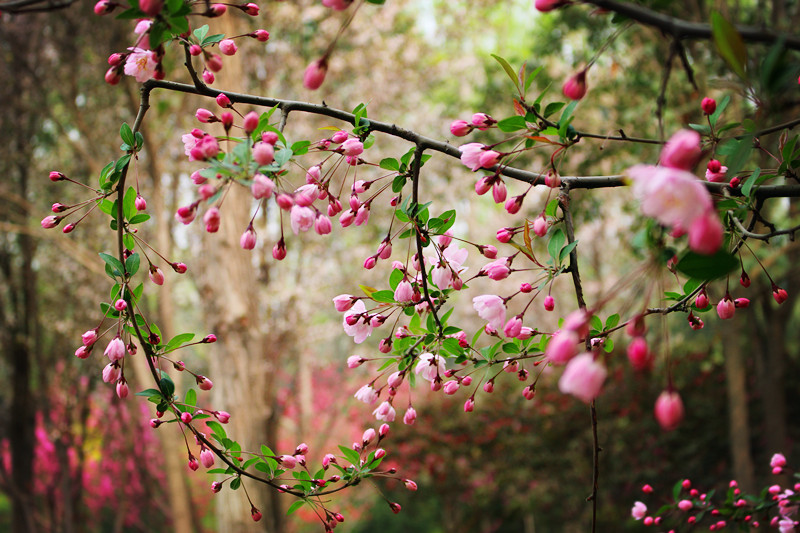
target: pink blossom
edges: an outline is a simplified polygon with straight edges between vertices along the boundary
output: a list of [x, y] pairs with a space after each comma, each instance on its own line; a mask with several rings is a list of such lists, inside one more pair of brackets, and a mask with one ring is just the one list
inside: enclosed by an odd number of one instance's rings
[[443, 388], [443, 392], [448, 395], [452, 395], [456, 393], [460, 387], [459, 382], [455, 380], [451, 380], [444, 383]]
[[580, 71], [566, 80], [562, 87], [562, 91], [565, 97], [574, 100], [579, 100], [583, 98], [587, 92], [586, 75], [586, 69]]
[[547, 295], [544, 300], [543, 305], [543, 306], [546, 311], [553, 311], [555, 306], [555, 302], [553, 297], [551, 296], [553, 295]]
[[124, 72], [126, 75], [133, 76], [138, 82], [142, 83], [154, 77], [157, 65], [152, 51], [139, 48], [128, 48], [131, 52], [126, 61]]
[[503, 203], [506, 199], [507, 194], [507, 190], [504, 182], [501, 178], [494, 181], [492, 188], [492, 193], [493, 199], [495, 203]]
[[[358, 344], [362, 343], [372, 332], [372, 326], [361, 316], [356, 317], [356, 315], [361, 315], [366, 313], [365, 305], [362, 300], [358, 300], [345, 314], [343, 318], [343, 327], [346, 334], [350, 336], [354, 337], [354, 342]], [[354, 317], [350, 320], [356, 319], [352, 325], [347, 322], [349, 317]]]
[[253, 158], [259, 165], [263, 166], [271, 164], [274, 160], [274, 149], [272, 145], [262, 142], [257, 142], [252, 150]]
[[473, 171], [477, 171], [481, 167], [480, 158], [486, 148], [482, 143], [469, 143], [459, 147], [459, 149], [462, 153], [460, 157], [462, 163]]
[[445, 375], [446, 369], [444, 360], [441, 356], [430, 353], [424, 353], [420, 355], [419, 360], [415, 368], [415, 373], [425, 380], [432, 382], [439, 377]]
[[717, 313], [720, 318], [724, 320], [729, 319], [733, 317], [735, 313], [735, 304], [731, 298], [727, 296], [718, 302], [717, 307]]
[[369, 429], [365, 430], [362, 436], [362, 441], [364, 447], [376, 437], [376, 431], [372, 428], [367, 428]]
[[507, 257], [501, 257], [484, 266], [481, 270], [481, 272], [487, 275], [491, 279], [498, 281], [507, 278], [510, 273], [510, 269], [508, 265], [509, 262]]
[[395, 420], [396, 412], [394, 408], [388, 401], [384, 401], [373, 411], [373, 415], [379, 420], [386, 422], [392, 422]]
[[155, 265], [151, 265], [149, 271], [149, 277], [154, 284], [159, 285], [163, 285], [165, 280], [163, 272]]
[[398, 371], [391, 374], [387, 380], [387, 385], [392, 388], [396, 389], [402, 384], [404, 377], [404, 372]]
[[327, 58], [323, 58], [310, 63], [305, 71], [304, 75], [303, 84], [306, 89], [315, 90], [319, 88], [324, 81], [327, 71], [328, 66], [327, 63]]
[[275, 183], [269, 178], [262, 174], [258, 173], [253, 176], [253, 182], [251, 186], [251, 192], [254, 198], [257, 199], [270, 198], [275, 188]]
[[307, 207], [313, 204], [314, 201], [317, 197], [318, 187], [313, 184], [305, 184], [294, 191], [294, 199], [297, 206]]
[[82, 342], [84, 346], [88, 347], [94, 344], [98, 338], [97, 329], [92, 329], [94, 330], [89, 330], [82, 334]]
[[220, 51], [225, 55], [231, 56], [235, 54], [238, 49], [235, 43], [232, 39], [225, 39], [219, 42], [219, 47]]
[[644, 337], [637, 337], [632, 340], [627, 349], [627, 356], [631, 364], [635, 370], [640, 371], [645, 369], [649, 366], [651, 358], [647, 343]]
[[219, 230], [220, 224], [221, 219], [219, 209], [216, 207], [212, 207], [207, 210], [203, 218], [203, 223], [204, 221], [206, 231], [210, 233], [214, 233]]
[[781, 468], [785, 467], [787, 463], [785, 456], [781, 453], [777, 453], [772, 456], [770, 462], [770, 466], [775, 469], [776, 467]]
[[105, 366], [102, 372], [102, 377], [103, 381], [107, 383], [111, 383], [116, 382], [119, 378], [121, 374], [121, 369], [116, 362], [111, 362]]
[[242, 235], [240, 239], [240, 245], [242, 249], [249, 250], [254, 250], [257, 240], [257, 236], [251, 225]]
[[640, 520], [645, 517], [647, 511], [647, 507], [643, 502], [638, 501], [635, 502], [631, 512], [632, 517], [636, 520]]
[[468, 256], [468, 250], [459, 247], [454, 244], [447, 246], [441, 254], [441, 259], [437, 256], [428, 257], [434, 266], [431, 276], [434, 284], [441, 289], [445, 289], [451, 286], [453, 282], [453, 272], [459, 274], [467, 269], [462, 267]]
[[288, 469], [292, 469], [296, 467], [297, 461], [295, 457], [291, 455], [283, 455], [275, 459], [283, 466]]
[[109, 342], [107, 347], [104, 352], [104, 355], [106, 355], [112, 363], [121, 360], [125, 356], [126, 352], [124, 343], [119, 336], [117, 336]]
[[200, 453], [200, 461], [205, 468], [210, 468], [214, 465], [215, 461], [215, 457], [213, 452], [207, 448], [204, 448]]
[[290, 216], [291, 228], [296, 236], [300, 231], [305, 232], [309, 230], [314, 224], [316, 217], [316, 213], [310, 208], [296, 205], [291, 208]]
[[137, 196], [135, 200], [135, 204], [134, 204], [137, 211], [142, 211], [146, 210], [147, 206], [146, 200], [140, 195], [138, 193]]
[[666, 390], [661, 393], [656, 402], [654, 410], [655, 416], [661, 427], [666, 431], [670, 431], [678, 427], [684, 416], [684, 409], [682, 401], [677, 392]]
[[504, 335], [510, 338], [517, 337], [521, 333], [522, 327], [522, 319], [520, 315], [517, 315], [508, 320], [503, 329]]
[[213, 388], [213, 384], [212, 380], [204, 376], [198, 376], [196, 379], [199, 389], [204, 391], [208, 391]]
[[692, 169], [697, 163], [701, 155], [700, 136], [696, 131], [683, 129], [675, 133], [667, 142], [662, 150], [660, 158], [660, 164], [670, 168], [688, 171]]
[[394, 296], [395, 301], [399, 303], [408, 303], [412, 301], [414, 297], [414, 292], [411, 283], [406, 280], [401, 280], [398, 284], [397, 288], [395, 289]]
[[337, 311], [340, 312], [344, 312], [348, 310], [352, 307], [356, 300], [352, 295], [347, 294], [343, 294], [337, 296], [333, 298], [333, 302]]
[[722, 182], [726, 181], [726, 176], [728, 168], [726, 166], [722, 166], [717, 160], [711, 160], [709, 163], [705, 173], [705, 177], [707, 181], [712, 182]]
[[499, 161], [502, 156], [499, 152], [492, 150], [486, 150], [481, 153], [479, 161], [481, 168], [490, 168], [498, 164]]
[[359, 226], [366, 224], [369, 219], [370, 210], [368, 204], [362, 204], [357, 211], [354, 220], [354, 225]]
[[[244, 116], [243, 121], [243, 128], [246, 133], [249, 134], [256, 130], [258, 126], [260, 120], [259, 115], [255, 112], [251, 111]], [[273, 142], [269, 144], [274, 144]]]
[[461, 137], [465, 136], [471, 132], [472, 128], [470, 124], [463, 120], [457, 120], [450, 124], [450, 132], [455, 136]]
[[159, 14], [163, 7], [164, 1], [162, 0], [140, 0], [139, 5], [140, 9], [147, 15], [151, 17], [154, 17]]
[[473, 298], [473, 307], [481, 318], [489, 323], [494, 329], [498, 330], [503, 328], [505, 321], [505, 315], [506, 309], [505, 304], [502, 298], [496, 295], [482, 295]]
[[712, 255], [718, 251], [722, 245], [724, 229], [717, 215], [712, 209], [694, 219], [688, 231], [689, 235], [688, 240], [690, 249], [694, 252], [705, 255]]
[[678, 507], [680, 510], [685, 512], [691, 510], [693, 506], [693, 503], [689, 500], [684, 499], [678, 502]]
[[580, 341], [580, 337], [576, 332], [562, 329], [553, 334], [545, 350], [545, 355], [548, 361], [556, 365], [563, 365], [570, 361], [577, 353], [578, 349], [577, 345]]
[[230, 414], [225, 411], [218, 411], [220, 412], [216, 413], [216, 417], [221, 423], [226, 424], [227, 424], [230, 419]]
[[672, 168], [643, 165], [637, 165], [628, 169], [627, 173], [633, 180], [633, 192], [640, 202], [643, 214], [656, 220], [665, 226], [674, 227], [689, 228], [695, 220], [713, 209], [713, 204], [709, 193], [698, 179], [689, 172]]
[[710, 115], [714, 113], [716, 109], [717, 105], [716, 101], [713, 98], [705, 97], [701, 102], [701, 108], [706, 115]]
[[475, 188], [475, 192], [479, 195], [484, 195], [492, 188], [492, 184], [493, 180], [490, 176], [482, 176], [476, 183]]
[[357, 156], [363, 153], [364, 150], [363, 143], [359, 140], [355, 138], [349, 138], [342, 143], [341, 148], [345, 156]]
[[588, 352], [576, 356], [567, 364], [566, 368], [559, 381], [559, 389], [566, 394], [572, 394], [588, 404], [595, 399], [599, 394], [607, 374], [606, 368], [599, 362], [595, 361], [594, 356]]
[[415, 424], [414, 423], [416, 419], [416, 412], [414, 408], [413, 407], [409, 407], [406, 411], [404, 415], [403, 420], [404, 424], [409, 425]]
[[532, 226], [533, 231], [536, 236], [542, 237], [546, 234], [548, 229], [548, 225], [547, 221], [543, 215], [541, 215], [535, 219]]
[[331, 233], [332, 229], [332, 224], [329, 218], [324, 215], [320, 214], [316, 216], [314, 227], [317, 234], [322, 235], [326, 235]]
[[322, 0], [323, 5], [337, 11], [341, 11], [345, 10], [349, 7], [353, 0]]
[[126, 399], [129, 393], [129, 388], [126, 381], [125, 382], [124, 378], [117, 381], [116, 388], [116, 393], [119, 398], [122, 399]]
[[215, 76], [214, 75], [210, 70], [204, 69], [202, 73], [203, 82], [209, 85], [213, 84], [215, 80]]

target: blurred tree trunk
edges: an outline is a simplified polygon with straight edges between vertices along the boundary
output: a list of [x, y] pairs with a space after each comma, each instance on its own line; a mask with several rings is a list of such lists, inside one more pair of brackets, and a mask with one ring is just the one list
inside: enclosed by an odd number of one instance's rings
[[[226, 194], [221, 209], [221, 225], [218, 233], [206, 235], [201, 263], [201, 294], [209, 312], [205, 313], [207, 325], [218, 337], [219, 341], [212, 347], [210, 357], [210, 377], [216, 382], [212, 392], [212, 406], [233, 413], [228, 430], [229, 434], [241, 444], [243, 450], [258, 452], [262, 443], [274, 446], [275, 441], [269, 433], [273, 393], [270, 378], [274, 370], [261, 327], [252, 252], [240, 249], [239, 238], [249, 224], [253, 198], [246, 189], [234, 184]], [[250, 532], [255, 531], [280, 531], [279, 514], [275, 505], [275, 492], [261, 484], [245, 481], [250, 499], [263, 515], [261, 522], [255, 524], [250, 515], [250, 506], [243, 490], [231, 491], [226, 487], [215, 498], [217, 509], [217, 530], [222, 531]], [[227, 90], [244, 92], [244, 78], [239, 57], [225, 60], [225, 68], [218, 74], [216, 86]], [[239, 33], [235, 17], [225, 17], [221, 29], [225, 34], [234, 35]]]
[[756, 490], [754, 468], [750, 445], [751, 434], [749, 420], [749, 402], [746, 379], [747, 374], [746, 363], [741, 344], [746, 340], [740, 335], [736, 335], [735, 331], [742, 331], [742, 321], [747, 320], [741, 313], [737, 313], [722, 337], [727, 389], [729, 425], [729, 437], [733, 467], [733, 475], [742, 489], [747, 492], [752, 492]]

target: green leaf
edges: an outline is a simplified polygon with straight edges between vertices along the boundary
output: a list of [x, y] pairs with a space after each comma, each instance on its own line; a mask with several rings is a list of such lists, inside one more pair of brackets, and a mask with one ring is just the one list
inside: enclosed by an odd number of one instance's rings
[[750, 196], [752, 191], [753, 187], [757, 185], [757, 181], [760, 175], [761, 170], [760, 168], [756, 168], [751, 175], [745, 181], [742, 187], [742, 193], [746, 196]]
[[397, 159], [391, 158], [385, 158], [381, 160], [379, 166], [383, 169], [393, 171], [400, 171], [400, 164]]
[[105, 253], [99, 253], [100, 256], [112, 271], [112, 276], [122, 276], [123, 266], [119, 259], [115, 257]]
[[230, 481], [230, 488], [233, 490], [237, 490], [241, 485], [241, 479], [238, 477], [235, 478]]
[[743, 40], [737, 29], [717, 11], [712, 11], [711, 18], [712, 35], [718, 51], [723, 58], [737, 75], [744, 80], [746, 80], [745, 68], [747, 57], [745, 45]]
[[186, 391], [184, 403], [189, 406], [197, 406], [197, 394], [195, 390], [190, 388]]
[[716, 125], [718, 120], [728, 105], [730, 101], [730, 95], [725, 95], [722, 100], [718, 102], [717, 107], [715, 111], [709, 118], [710, 123], [714, 126]]
[[207, 37], [201, 42], [201, 46], [205, 47], [206, 46], [222, 41], [225, 37], [225, 35], [223, 34], [214, 34], [212, 35]]
[[381, 303], [395, 303], [394, 299], [393, 292], [389, 290], [383, 290], [379, 291], [371, 293], [371, 298], [375, 301]]
[[129, 187], [126, 192], [124, 196], [123, 203], [123, 212], [126, 219], [129, 220], [137, 214], [137, 211], [135, 207], [135, 202], [137, 194], [133, 187]]
[[403, 272], [398, 269], [394, 269], [390, 275], [389, 281], [390, 287], [394, 290], [396, 289], [399, 283], [403, 280], [404, 276]]
[[135, 139], [133, 131], [127, 123], [123, 123], [120, 129], [120, 136], [123, 142], [131, 146], [135, 146]]
[[358, 452], [344, 446], [340, 445], [338, 447], [344, 456], [348, 461], [354, 465], [358, 465], [360, 457]]
[[144, 213], [140, 213], [133, 216], [128, 220], [129, 224], [137, 224], [145, 222], [151, 218], [152, 217], [148, 214]]
[[561, 249], [558, 256], [558, 263], [561, 264], [564, 260], [578, 244], [577, 240], [568, 244]]
[[287, 516], [292, 514], [305, 504], [305, 500], [299, 500], [295, 502], [288, 508], [287, 512]]
[[194, 30], [193, 33], [194, 37], [201, 43], [208, 33], [209, 29], [209, 25], [203, 25], [203, 26]]
[[726, 165], [728, 168], [726, 175], [732, 178], [741, 170], [748, 159], [753, 149], [752, 136], [748, 135], [736, 141], [736, 144], [731, 148], [732, 152], [730, 156], [726, 158]]
[[154, 389], [151, 388], [135, 393], [136, 396], [147, 397], [157, 396], [160, 397], [161, 395], [161, 391]]
[[138, 271], [140, 264], [140, 257], [138, 253], [134, 253], [130, 256], [129, 256], [125, 263], [126, 271], [129, 276], [133, 276]]
[[615, 313], [609, 316], [606, 321], [604, 329], [607, 330], [613, 328], [619, 324], [620, 320], [620, 315]]
[[217, 436], [219, 441], [227, 437], [225, 430], [221, 423], [214, 421], [207, 421], [206, 424], [211, 430], [215, 436]]
[[303, 155], [308, 153], [308, 149], [311, 143], [307, 139], [302, 141], [298, 141], [292, 144], [291, 151], [296, 155]]
[[171, 378], [167, 374], [162, 372], [162, 377], [159, 382], [159, 385], [163, 393], [167, 398], [171, 398], [174, 394], [175, 389], [175, 385]]
[[566, 237], [562, 229], [558, 228], [552, 234], [548, 243], [548, 252], [552, 258], [556, 261], [558, 261], [560, 251], [563, 247], [566, 241]]
[[545, 210], [545, 214], [546, 216], [555, 217], [557, 208], [558, 206], [558, 200], [557, 198], [553, 198], [547, 205]]
[[518, 92], [522, 92], [521, 91], [517, 74], [508, 62], [503, 58], [494, 54], [491, 54], [492, 56], [501, 66], [512, 81], [517, 89]]
[[722, 250], [713, 255], [704, 255], [689, 251], [684, 254], [676, 265], [676, 269], [682, 273], [692, 278], [707, 280], [712, 280], [723, 276], [734, 270], [739, 266], [739, 262], [735, 255]]
[[565, 103], [561, 102], [552, 102], [547, 105], [543, 114], [545, 118], [559, 111], [564, 107]]
[[169, 351], [178, 347], [187, 342], [191, 341], [196, 335], [192, 333], [183, 333], [175, 336], [166, 344], [165, 349]]
[[527, 129], [527, 125], [524, 117], [518, 116], [514, 116], [500, 120], [497, 125], [499, 129], [504, 132], [509, 133], [520, 130]]

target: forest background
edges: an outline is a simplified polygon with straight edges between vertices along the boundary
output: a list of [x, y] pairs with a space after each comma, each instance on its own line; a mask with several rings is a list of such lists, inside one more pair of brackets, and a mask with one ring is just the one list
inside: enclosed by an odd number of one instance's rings
[[[110, 236], [107, 228], [86, 222], [70, 235], [42, 231], [39, 222], [54, 201], [74, 203], [67, 188], [54, 191], [47, 172], [59, 168], [91, 181], [118, 151], [113, 133], [122, 121], [132, 122], [138, 103], [138, 84], [128, 76], [113, 90], [102, 81], [108, 54], [130, 45], [130, 23], [93, 16], [89, 2], [55, 12], [0, 17], [0, 95], [5, 106], [0, 116], [0, 357], [0, 530], [11, 530], [14, 505], [24, 514], [26, 531], [310, 531], [319, 528], [312, 516], [284, 516], [290, 502], [273, 493], [256, 493], [265, 508], [265, 521], [255, 525], [237, 492], [211, 493], [209, 476], [189, 472], [180, 435], [170, 427], [152, 431], [148, 407], [136, 399], [120, 400], [100, 378], [100, 368], [72, 356], [81, 332], [97, 323], [96, 302], [108, 292], [94, 248]], [[166, 256], [189, 263], [194, 277], [171, 277], [150, 304], [166, 337], [180, 328], [219, 335], [217, 345], [183, 355], [203, 364], [215, 381], [215, 402], [236, 413], [232, 426], [243, 440], [258, 439], [288, 450], [304, 439], [316, 461], [336, 442], [356, 440], [373, 417], [352, 395], [369, 377], [365, 369], [347, 370], [347, 356], [375, 349], [378, 340], [356, 348], [344, 335], [330, 300], [358, 276], [370, 282], [360, 265], [380, 238], [374, 226], [328, 239], [296, 238], [285, 261], [276, 264], [265, 244], [249, 254], [236, 248], [247, 210], [228, 209], [220, 235], [207, 235], [176, 223], [171, 213], [191, 197], [180, 135], [191, 129], [194, 110], [210, 104], [200, 97], [160, 93], [142, 130], [146, 143], [137, 183], [154, 216], [145, 230]], [[558, 95], [562, 81], [588, 60], [613, 32], [606, 17], [585, 6], [540, 15], [527, 0], [473, 2], [421, 0], [365, 7], [341, 41], [324, 87], [316, 94], [302, 88], [302, 72], [338, 30], [341, 18], [314, 1], [266, 2], [256, 20], [226, 16], [219, 31], [234, 34], [265, 26], [273, 35], [269, 43], [247, 42], [220, 74], [215, 87], [350, 108], [364, 101], [372, 117], [458, 144], [447, 131], [451, 121], [478, 112], [508, 116], [512, 86], [490, 54], [501, 55], [514, 65], [544, 66], [534, 86]], [[760, 258], [790, 297], [782, 307], [774, 305], [768, 280], [751, 264], [750, 308], [726, 322], [707, 320], [705, 330], [693, 331], [677, 316], [663, 322], [688, 416], [679, 429], [664, 433], [652, 418], [652, 403], [665, 385], [657, 372], [646, 377], [629, 369], [614, 372], [598, 405], [602, 448], [599, 531], [639, 530], [629, 513], [645, 482], [666, 492], [681, 475], [708, 489], [733, 478], [753, 492], [773, 478], [766, 465], [773, 452], [796, 458], [800, 416], [796, 301], [798, 245], [784, 238], [778, 246], [754, 246]], [[418, 424], [394, 427], [391, 462], [420, 485], [411, 493], [399, 483], [375, 483], [388, 499], [402, 503], [404, 511], [395, 517], [375, 488], [363, 486], [339, 498], [350, 531], [586, 531], [590, 509], [585, 500], [591, 489], [591, 440], [587, 406], [549, 387], [530, 402], [511, 381], [464, 414], [462, 400], [415, 390]], [[579, 104], [581, 130], [659, 137], [655, 111], [670, 43], [655, 30], [635, 26], [616, 40], [589, 73], [590, 94]], [[641, 260], [631, 245], [631, 227], [638, 219], [628, 190], [574, 193], [588, 299], [605, 294]], [[667, 83], [664, 128], [668, 133], [696, 120], [701, 98], [731, 96], [731, 118], [753, 111], [728, 68], [707, 42], [688, 42], [699, 91], [677, 67]], [[425, 194], [459, 210], [459, 230], [487, 242], [508, 216], [499, 206], [475, 197], [473, 175], [456, 162], [434, 157], [425, 168]], [[691, 20], [706, 21], [713, 7], [738, 22], [785, 31], [797, 27], [783, 2], [698, 2], [649, 2], [650, 7]], [[633, 164], [656, 159], [658, 147], [586, 141], [573, 152], [564, 171], [576, 175], [615, 174]], [[797, 85], [776, 85], [760, 95], [762, 122], [797, 113]], [[335, 121], [305, 117], [293, 127], [312, 139]], [[22, 494], [15, 472], [33, 469], [32, 494]], [[13, 446], [30, 448], [29, 465], [9, 463]], [[460, 322], [476, 330], [482, 324], [471, 311], [458, 310]], [[278, 236], [273, 214], [264, 214], [265, 235]], [[789, 218], [797, 208], [777, 201], [773, 212]], [[146, 388], [144, 367], [132, 376], [134, 390]], [[167, 57], [179, 80], [187, 81], [176, 57]], [[535, 217], [543, 207], [530, 199], [523, 208]], [[374, 149], [389, 156], [405, 148], [385, 145]], [[540, 323], [553, 325], [554, 318], [540, 309]], [[540, 169], [546, 162], [533, 156], [529, 165]]]

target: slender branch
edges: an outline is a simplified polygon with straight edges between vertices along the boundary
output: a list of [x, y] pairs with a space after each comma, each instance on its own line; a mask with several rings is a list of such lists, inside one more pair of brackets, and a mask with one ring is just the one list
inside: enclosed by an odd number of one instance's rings
[[[429, 294], [427, 279], [427, 271], [424, 260], [422, 238], [420, 229], [418, 216], [419, 212], [419, 180], [424, 148], [417, 144], [415, 151], [411, 169], [412, 187], [412, 199], [414, 207], [414, 211], [413, 218], [416, 231], [415, 234], [417, 253], [420, 268], [424, 298], [428, 305], [437, 326], [440, 335], [442, 335], [443, 328], [437, 313], [436, 308]], [[430, 236], [425, 237], [430, 239]]]
[[[325, 116], [353, 124], [356, 118], [352, 113], [318, 104], [257, 96], [225, 91], [231, 101], [267, 107], [277, 107], [285, 112], [296, 111]], [[461, 154], [458, 148], [447, 142], [439, 141], [389, 123], [369, 119], [370, 130], [390, 135], [413, 143], [422, 149], [436, 151], [455, 158], [460, 158]], [[622, 175], [610, 176], [561, 176], [562, 182], [571, 189], [593, 189], [625, 186], [626, 182]], [[199, 88], [192, 85], [160, 80], [148, 80], [143, 87], [148, 90], [163, 89], [212, 97], [216, 97], [221, 91], [207, 87]], [[780, 186], [761, 186], [755, 193], [756, 198], [790, 197], [800, 197], [800, 185], [782, 185]], [[502, 175], [531, 184], [540, 184], [542, 172], [533, 172], [506, 166], [498, 170]], [[703, 183], [711, 193], [721, 194], [723, 190], [729, 187], [725, 184], [707, 182]], [[734, 196], [742, 196], [740, 190], [733, 190], [729, 193]], [[607, 139], [611, 137], [597, 135], [595, 138]], [[628, 136], [620, 139], [631, 140]]]
[[53, 11], [66, 8], [73, 4], [76, 0], [64, 0], [60, 1], [50, 0], [11, 0], [11, 1], [0, 3], [0, 12], [12, 14], [20, 14], [49, 11]]
[[790, 240], [794, 240], [794, 233], [800, 230], [800, 225], [797, 225], [791, 228], [780, 230], [775, 230], [768, 233], [753, 233], [743, 226], [740, 220], [734, 215], [732, 211], [728, 211], [729, 217], [733, 222], [740, 234], [745, 237], [754, 239], [767, 241], [773, 237], [786, 234], [790, 236]]
[[[657, 28], [664, 33], [680, 39], [712, 39], [711, 24], [691, 22], [660, 13], [640, 5], [614, 0], [584, 0], [589, 4], [594, 5], [602, 9], [623, 15], [640, 23]], [[796, 35], [790, 35], [772, 32], [765, 29], [746, 26], [737, 25], [736, 29], [744, 41], [771, 44], [783, 39], [787, 49], [800, 50], [800, 38]]]

